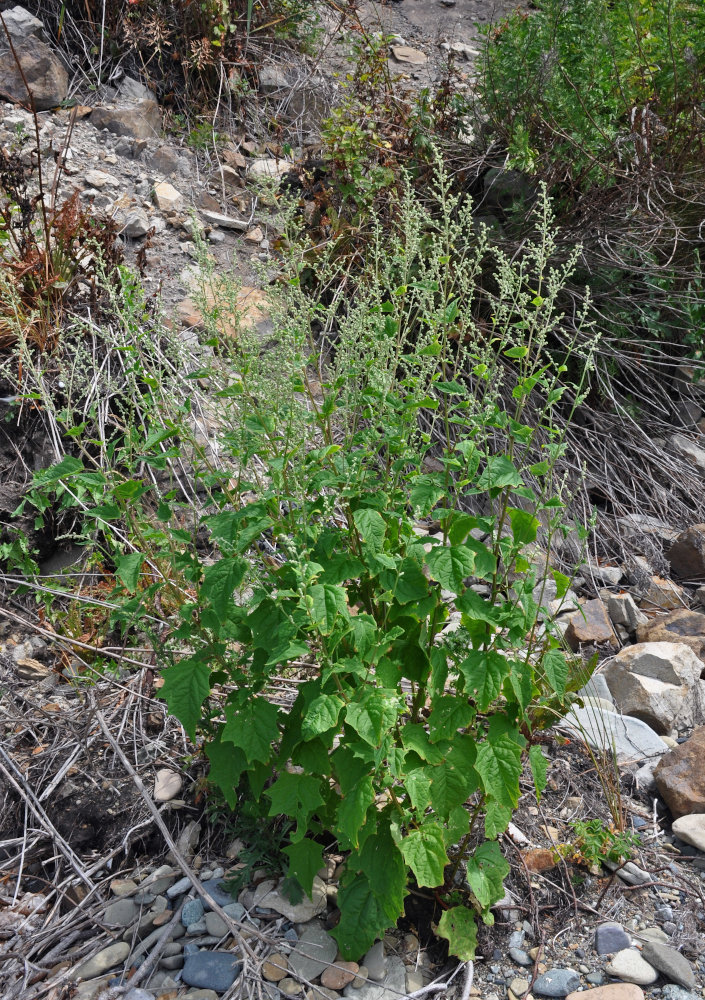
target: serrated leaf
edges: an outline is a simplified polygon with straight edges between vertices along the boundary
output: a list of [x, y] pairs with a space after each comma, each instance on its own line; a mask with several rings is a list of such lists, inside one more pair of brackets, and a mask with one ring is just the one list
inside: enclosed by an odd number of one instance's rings
[[377, 510], [373, 509], [364, 508], [355, 511], [353, 514], [353, 520], [360, 535], [364, 542], [371, 547], [373, 551], [380, 552], [383, 546], [386, 530], [386, 525], [382, 516]]
[[247, 760], [243, 751], [230, 743], [224, 744], [219, 738], [206, 743], [205, 750], [210, 763], [208, 779], [219, 788], [230, 808], [234, 810], [237, 804], [237, 788], [242, 774], [247, 768]]
[[519, 796], [519, 779], [521, 772], [521, 748], [505, 733], [492, 740], [488, 739], [479, 746], [475, 768], [480, 776], [485, 793], [507, 807], [516, 808]]
[[477, 848], [467, 862], [467, 880], [475, 896], [483, 911], [489, 910], [490, 906], [502, 898], [504, 894], [503, 880], [509, 872], [509, 866], [502, 854], [497, 841], [486, 841]]
[[510, 519], [512, 534], [515, 543], [523, 545], [532, 543], [536, 538], [538, 529], [540, 522], [530, 513], [523, 510], [509, 507], [508, 511]]
[[550, 572], [553, 579], [556, 584], [556, 599], [562, 598], [567, 592], [571, 582], [569, 577], [557, 570], [551, 568]]
[[226, 723], [223, 729], [221, 738], [223, 742], [230, 742], [243, 749], [249, 762], [257, 761], [268, 762], [271, 757], [271, 744], [280, 736], [277, 722], [279, 709], [263, 698], [252, 697], [239, 711], [234, 712], [231, 706], [226, 706]]
[[488, 458], [486, 466], [477, 481], [478, 488], [485, 490], [497, 490], [509, 487], [517, 487], [522, 485], [521, 477], [510, 459], [503, 455], [495, 455]]
[[547, 678], [554, 692], [559, 695], [563, 695], [565, 693], [569, 670], [565, 655], [558, 649], [549, 649], [544, 655], [541, 661], [543, 667], [546, 673]]
[[308, 593], [311, 600], [311, 615], [320, 632], [324, 635], [330, 635], [335, 627], [337, 618], [341, 615], [347, 616], [348, 611], [344, 588], [340, 586], [329, 584], [317, 584], [310, 587]]
[[443, 884], [445, 867], [448, 863], [442, 828], [434, 821], [426, 821], [423, 826], [416, 830], [411, 830], [400, 842], [399, 847], [406, 863], [412, 870], [419, 886], [425, 886], [433, 888]]
[[361, 700], [357, 702], [350, 702], [346, 707], [346, 723], [352, 727], [366, 743], [373, 747], [380, 747], [383, 738], [394, 725], [400, 710], [399, 697], [395, 694], [386, 694], [380, 689], [368, 689], [363, 692]]
[[465, 578], [473, 575], [475, 564], [475, 556], [473, 551], [464, 544], [452, 546], [435, 546], [426, 556], [426, 563], [432, 577], [440, 583], [442, 587], [456, 594], [460, 594], [465, 590], [464, 582]]
[[170, 713], [180, 721], [191, 739], [195, 741], [197, 725], [201, 718], [201, 707], [210, 693], [210, 670], [207, 664], [194, 658], [187, 658], [162, 671], [164, 683], [158, 694], [166, 701]]
[[208, 600], [221, 622], [225, 621], [228, 610], [231, 606], [233, 592], [241, 584], [248, 567], [247, 560], [236, 557], [223, 557], [217, 562], [204, 568], [204, 579], [200, 589], [201, 597]]
[[341, 914], [338, 925], [331, 931], [331, 935], [337, 942], [343, 957], [348, 960], [359, 958], [360, 954], [370, 948], [377, 938], [383, 935], [390, 925], [379, 898], [373, 890], [367, 877], [363, 874], [358, 874], [351, 882], [340, 887], [338, 893], [338, 906]]
[[323, 803], [321, 792], [321, 779], [311, 776], [283, 771], [274, 783], [265, 793], [271, 801], [271, 805], [268, 816], [285, 815], [297, 820], [299, 834], [307, 830], [309, 819], [313, 814]]
[[511, 820], [513, 813], [513, 809], [500, 803], [495, 799], [489, 799], [486, 804], [484, 825], [485, 831], [485, 837], [489, 840], [493, 840], [505, 832]]
[[447, 760], [442, 763], [425, 769], [431, 785], [431, 801], [434, 811], [442, 820], [446, 820], [453, 808], [464, 803], [468, 798], [470, 786], [469, 776], [451, 762]]
[[529, 752], [529, 759], [536, 792], [537, 804], [540, 802], [541, 795], [547, 784], [547, 775], [548, 763], [539, 746], [535, 745], [530, 747]]
[[414, 476], [411, 482], [410, 502], [414, 512], [418, 511], [422, 517], [426, 517], [436, 505], [446, 494], [446, 488], [440, 476], [428, 474]]
[[311, 898], [314, 878], [323, 865], [323, 853], [322, 846], [311, 839], [305, 838], [284, 848], [284, 853], [288, 855], [290, 861], [289, 874], [293, 874], [297, 879], [306, 895]]
[[375, 795], [371, 777], [365, 776], [343, 795], [337, 811], [337, 822], [338, 828], [348, 839], [353, 848], [357, 848], [359, 844], [359, 833], [365, 822], [368, 810], [374, 801]]
[[115, 574], [117, 578], [121, 581], [130, 594], [136, 593], [141, 568], [144, 562], [144, 557], [142, 553], [130, 553], [119, 557], [115, 561], [116, 565]]
[[359, 614], [350, 617], [349, 622], [350, 631], [349, 636], [349, 640], [352, 644], [355, 652], [359, 657], [364, 658], [368, 652], [372, 649], [377, 635], [377, 627], [375, 621], [370, 615], [364, 614]]
[[417, 768], [405, 774], [403, 780], [404, 787], [408, 795], [411, 802], [412, 806], [421, 817], [427, 808], [431, 800], [431, 777], [421, 768]]
[[428, 583], [418, 562], [412, 558], [406, 558], [401, 562], [399, 575], [394, 588], [394, 596], [400, 604], [422, 601], [428, 594]]
[[340, 712], [344, 704], [339, 696], [323, 694], [315, 698], [308, 707], [301, 726], [302, 735], [304, 740], [309, 740], [328, 731], [337, 725]]
[[510, 663], [505, 657], [493, 650], [484, 651], [478, 650], [472, 650], [459, 666], [465, 682], [465, 690], [467, 694], [475, 697], [479, 711], [485, 712], [493, 701], [498, 697], [503, 682], [510, 672]]
[[449, 941], [449, 953], [466, 962], [474, 960], [477, 944], [477, 928], [474, 916], [468, 908], [458, 906], [444, 911], [438, 924], [437, 935]]
[[428, 720], [429, 733], [433, 741], [444, 739], [452, 739], [458, 731], [468, 726], [472, 720], [474, 714], [472, 708], [464, 701], [452, 695], [445, 695], [434, 699], [432, 710]]

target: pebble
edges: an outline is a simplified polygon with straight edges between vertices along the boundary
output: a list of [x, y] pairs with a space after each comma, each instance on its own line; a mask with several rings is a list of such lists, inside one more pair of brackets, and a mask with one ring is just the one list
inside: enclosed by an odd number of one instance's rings
[[530, 984], [528, 980], [516, 977], [509, 983], [509, 988], [516, 997], [521, 998], [528, 992]]
[[179, 1000], [218, 1000], [218, 995], [214, 990], [206, 989], [194, 989], [187, 991]]
[[222, 938], [230, 933], [227, 925], [223, 919], [217, 913], [209, 911], [205, 915], [205, 921], [207, 933], [218, 938]]
[[191, 888], [191, 880], [187, 877], [183, 877], [166, 890], [166, 894], [169, 899], [173, 899], [186, 892]]
[[698, 850], [705, 851], [705, 814], [690, 814], [682, 816], [674, 821], [672, 825], [672, 832], [688, 845], [697, 848]]
[[426, 979], [423, 973], [419, 970], [409, 969], [406, 973], [406, 990], [407, 994], [412, 994], [423, 988], [426, 983]]
[[303, 986], [296, 980], [290, 977], [286, 977], [277, 984], [280, 991], [286, 995], [293, 996], [303, 992]]
[[222, 907], [227, 916], [236, 921], [242, 921], [246, 914], [245, 906], [238, 902], [232, 902]]
[[385, 977], [387, 965], [384, 953], [384, 946], [382, 941], [378, 941], [369, 949], [365, 955], [362, 963], [368, 971], [368, 978], [376, 982], [381, 982]]
[[523, 930], [516, 930], [510, 934], [508, 941], [508, 948], [521, 949], [524, 943], [525, 933]]
[[538, 976], [533, 985], [533, 992], [540, 996], [553, 997], [563, 997], [575, 990], [580, 986], [580, 977], [574, 970], [557, 968]]
[[288, 960], [289, 969], [302, 979], [310, 981], [321, 974], [328, 964], [335, 960], [337, 953], [337, 944], [316, 921], [305, 927], [301, 934], [298, 942], [290, 954]]
[[110, 888], [112, 893], [119, 898], [124, 898], [134, 895], [138, 888], [137, 883], [132, 879], [116, 879], [110, 882]]
[[182, 972], [182, 980], [187, 985], [201, 988], [212, 989], [218, 992], [224, 992], [230, 988], [239, 974], [242, 964], [232, 952], [202, 951], [194, 955], [187, 956]]
[[612, 954], [631, 947], [631, 939], [624, 929], [621, 924], [612, 922], [599, 925], [596, 930], [595, 937], [595, 949], [599, 955]]
[[154, 995], [143, 989], [137, 988], [132, 988], [124, 996], [123, 1000], [154, 1000]]
[[207, 926], [204, 917], [203, 917], [197, 921], [190, 923], [186, 930], [187, 935], [191, 937], [206, 934], [207, 932]]
[[202, 886], [212, 897], [216, 903], [222, 907], [230, 905], [234, 902], [233, 896], [222, 887], [222, 875], [219, 877], [214, 877], [202, 882]]
[[183, 954], [177, 954], [179, 955], [163, 956], [159, 962], [160, 966], [165, 969], [171, 971], [182, 968], [185, 960]]
[[518, 965], [527, 967], [533, 964], [533, 961], [527, 952], [522, 949], [513, 947], [508, 950], [509, 957]]
[[322, 986], [334, 990], [341, 990], [355, 979], [360, 966], [355, 962], [337, 961], [334, 965], [328, 966], [322, 973], [320, 978]]
[[602, 972], [596, 972], [585, 974], [586, 981], [592, 985], [599, 986], [603, 985], [605, 983], [606, 979]]
[[658, 974], [654, 968], [642, 958], [641, 954], [636, 949], [628, 948], [616, 953], [606, 967], [606, 972], [610, 975], [620, 979], [625, 982], [640, 985], [650, 985], [657, 980]]
[[103, 949], [82, 964], [73, 972], [72, 977], [77, 980], [88, 980], [98, 977], [124, 961], [129, 956], [130, 946], [125, 942], [117, 942]]
[[369, 972], [366, 966], [363, 964], [359, 966], [357, 975], [351, 984], [352, 988], [358, 990], [362, 988], [367, 983], [369, 975]]
[[273, 952], [262, 966], [262, 974], [267, 981], [274, 982], [278, 982], [283, 979], [288, 975], [288, 966], [287, 957], [281, 953]]
[[673, 921], [674, 915], [672, 906], [668, 904], [664, 904], [655, 908], [655, 918], [662, 921]]
[[136, 920], [139, 913], [139, 908], [131, 898], [120, 898], [108, 905], [105, 910], [103, 916], [103, 921], [108, 927], [127, 928]]
[[667, 984], [662, 989], [662, 997], [666, 1000], [703, 1000], [700, 996], [694, 992], [689, 991], [675, 984]]
[[600, 987], [587, 993], [583, 992], [570, 993], [566, 1000], [585, 1000], [586, 995], [592, 1000], [644, 1000], [644, 993], [636, 984], [618, 983]]
[[689, 961], [679, 952], [670, 946], [653, 942], [645, 942], [642, 951], [643, 958], [669, 981], [688, 989], [695, 987], [695, 977], [693, 969]]

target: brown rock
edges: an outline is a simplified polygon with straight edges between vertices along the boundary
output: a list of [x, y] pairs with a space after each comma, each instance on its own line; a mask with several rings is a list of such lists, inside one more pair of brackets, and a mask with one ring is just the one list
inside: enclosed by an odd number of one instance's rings
[[617, 983], [595, 988], [588, 991], [577, 991], [569, 994], [565, 1000], [584, 1000], [588, 997], [592, 1000], [644, 1000], [644, 992], [639, 986], [629, 983]]
[[578, 612], [570, 616], [569, 624], [565, 634], [565, 639], [573, 650], [577, 651], [582, 644], [607, 642], [614, 647], [620, 645], [614, 633], [609, 616], [605, 607], [600, 599], [594, 599], [584, 603]]
[[262, 974], [264, 978], [271, 982], [278, 982], [287, 977], [289, 969], [286, 956], [280, 953], [272, 953], [262, 967]]
[[705, 813], [705, 725], [695, 729], [690, 739], [664, 755], [654, 770], [654, 778], [659, 792], [669, 808], [674, 818], [695, 813]]
[[682, 643], [689, 646], [700, 659], [705, 660], [705, 615], [684, 609], [680, 609], [650, 620], [647, 624], [637, 626], [637, 641], [642, 642], [661, 642]]
[[666, 553], [666, 558], [670, 561], [672, 571], [676, 577], [683, 579], [689, 579], [705, 577], [705, 524], [697, 524], [689, 527], [679, 534], [675, 542]]
[[[241, 327], [249, 328], [258, 327], [267, 320], [266, 294], [262, 290], [243, 285], [238, 292], [236, 302], [237, 318], [227, 314], [227, 308], [220, 307], [218, 316], [215, 321], [220, 334], [232, 338], [237, 336], [238, 322]], [[190, 296], [177, 305], [177, 312], [183, 326], [203, 329], [205, 324], [201, 310]], [[216, 301], [216, 295], [210, 287], [205, 291], [208, 308], [212, 308]]]
[[669, 579], [655, 575], [650, 577], [648, 583], [641, 588], [640, 607], [648, 609], [659, 609], [663, 610], [682, 609], [688, 602], [688, 596], [683, 588]]
[[359, 965], [355, 962], [340, 961], [326, 968], [320, 976], [321, 985], [329, 989], [336, 990], [341, 990], [355, 979], [359, 970]]
[[0, 94], [29, 108], [29, 97], [25, 83], [26, 78], [36, 111], [42, 111], [55, 107], [66, 98], [68, 90], [68, 73], [63, 63], [50, 47], [38, 37], [32, 36], [21, 41], [15, 38], [13, 43], [17, 60], [7, 45], [4, 30], [0, 27], [2, 34], [0, 49]]
[[148, 139], [160, 134], [162, 126], [161, 115], [158, 105], [154, 100], [144, 99], [125, 104], [94, 107], [90, 119], [91, 123], [98, 129], [106, 128], [111, 132], [119, 136], [127, 136], [139, 139]]
[[540, 848], [525, 851], [522, 856], [524, 863], [528, 871], [537, 873], [553, 869], [557, 864], [555, 852], [548, 849]]

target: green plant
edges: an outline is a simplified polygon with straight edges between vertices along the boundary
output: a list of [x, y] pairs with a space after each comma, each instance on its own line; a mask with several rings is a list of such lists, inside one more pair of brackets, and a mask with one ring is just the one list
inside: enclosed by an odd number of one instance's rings
[[[197, 592], [183, 607], [169, 647], [191, 646], [164, 671], [163, 696], [191, 735], [204, 733], [212, 780], [234, 807], [242, 781], [256, 799], [269, 801], [269, 816], [285, 816], [297, 824], [286, 849], [290, 874], [307, 893], [322, 862], [323, 836], [333, 836], [348, 855], [339, 895], [341, 920], [335, 935], [344, 954], [355, 955], [396, 920], [402, 909], [409, 868], [419, 886], [450, 886], [462, 860], [466, 864], [469, 906], [447, 910], [439, 928], [456, 954], [470, 955], [474, 948], [474, 914], [491, 923], [490, 907], [501, 895], [506, 866], [496, 841], [517, 804], [523, 753], [528, 751], [539, 793], [545, 780], [545, 762], [532, 737], [538, 716], [566, 704], [570, 667], [556, 639], [539, 627], [534, 589], [547, 572], [564, 591], [568, 578], [536, 561], [538, 538], [547, 548], [563, 522], [558, 471], [563, 444], [553, 416], [566, 390], [544, 349], [556, 323], [555, 301], [569, 268], [552, 270], [551, 215], [544, 200], [537, 238], [519, 265], [495, 254], [498, 287], [490, 327], [484, 335], [473, 321], [473, 290], [485, 245], [472, 235], [471, 214], [449, 195], [444, 177], [439, 179], [443, 219], [431, 219], [409, 194], [398, 210], [402, 223], [390, 241], [379, 232], [376, 253], [347, 310], [310, 301], [300, 284], [301, 256], [292, 252], [275, 360], [242, 335], [235, 349], [238, 374], [226, 394], [233, 407], [227, 439], [240, 471], [212, 495], [220, 509], [203, 517], [219, 556], [205, 567], [192, 549], [178, 552], [178, 566]], [[294, 667], [303, 682], [291, 711], [280, 711], [266, 696], [274, 677]], [[460, 663], [449, 662], [442, 636], [451, 604], [461, 613], [468, 640]], [[327, 364], [319, 363], [312, 325], [328, 329], [335, 318], [338, 330]], [[440, 524], [438, 536], [419, 534], [419, 524], [431, 517]], [[450, 265], [449, 248], [463, 245], [468, 249]], [[582, 396], [577, 386], [568, 409]]]
[[703, 135], [699, 110], [703, 97], [703, 68], [705, 57], [705, 9], [692, 0], [580, 0], [539, 0], [533, 12], [518, 11], [490, 30], [479, 85], [479, 98], [495, 129], [506, 139], [511, 163], [520, 169], [541, 173], [582, 188], [633, 174], [653, 180], [653, 174], [677, 165], [684, 170], [697, 163]]
[[[369, 259], [350, 296], [338, 253], [321, 260], [318, 286], [333, 293], [313, 300], [301, 281], [306, 264], [293, 235], [275, 310], [276, 352], [265, 352], [255, 333], [244, 328], [232, 345], [231, 379], [219, 392], [226, 467], [193, 466], [210, 505], [201, 516], [177, 492], [136, 480], [98, 483], [102, 501], [84, 515], [110, 527], [116, 542], [113, 624], [151, 634], [159, 662], [165, 665], [163, 695], [192, 738], [202, 735], [212, 780], [232, 809], [249, 796], [291, 828], [285, 849], [290, 882], [309, 894], [331, 837], [347, 857], [338, 898], [342, 918], [334, 933], [344, 955], [356, 957], [401, 914], [409, 880], [444, 892], [462, 891], [465, 904], [447, 908], [438, 926], [454, 954], [467, 959], [474, 954], [477, 917], [490, 924], [508, 867], [496, 842], [518, 801], [523, 758], [528, 753], [538, 795], [545, 785], [547, 767], [534, 733], [570, 703], [571, 663], [538, 612], [547, 578], [563, 593], [570, 580], [549, 563], [552, 539], [564, 531], [563, 423], [584, 395], [546, 353], [549, 339], [562, 320], [555, 303], [575, 259], [554, 268], [552, 218], [545, 194], [539, 206], [536, 237], [517, 261], [493, 251], [496, 291], [486, 318], [477, 315], [476, 284], [488, 245], [473, 229], [471, 207], [450, 194], [448, 178], [439, 170], [435, 181], [440, 214], [430, 215], [407, 187], [391, 235], [374, 225]], [[296, 673], [298, 697], [286, 711], [269, 699], [278, 676]], [[138, 454], [151, 463], [163, 457], [156, 446], [177, 439], [173, 426], [144, 440]], [[463, 647], [448, 657], [446, 628], [451, 608], [461, 615]], [[151, 610], [168, 593], [177, 619], [165, 635], [163, 616]], [[193, 540], [205, 527], [213, 548], [205, 560]], [[222, 316], [220, 303], [209, 320], [216, 338]], [[64, 467], [51, 483], [82, 474]], [[115, 531], [122, 519], [130, 528], [127, 538]]]
[[576, 820], [571, 822], [575, 837], [572, 849], [572, 859], [590, 868], [599, 867], [605, 859], [617, 865], [622, 865], [630, 859], [639, 843], [638, 836], [632, 831], [616, 829], [612, 826], [607, 826], [599, 819], [586, 820]]

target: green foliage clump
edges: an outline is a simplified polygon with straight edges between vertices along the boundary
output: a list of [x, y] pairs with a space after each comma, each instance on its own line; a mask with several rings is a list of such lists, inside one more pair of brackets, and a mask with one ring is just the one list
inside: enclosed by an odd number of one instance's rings
[[518, 11], [490, 30], [478, 93], [494, 127], [506, 139], [512, 164], [520, 169], [546, 174], [579, 187], [608, 182], [618, 175], [634, 173], [645, 176], [654, 169], [691, 167], [701, 162], [703, 133], [701, 109], [705, 93], [705, 7], [697, 0], [538, 0], [535, 12]]

